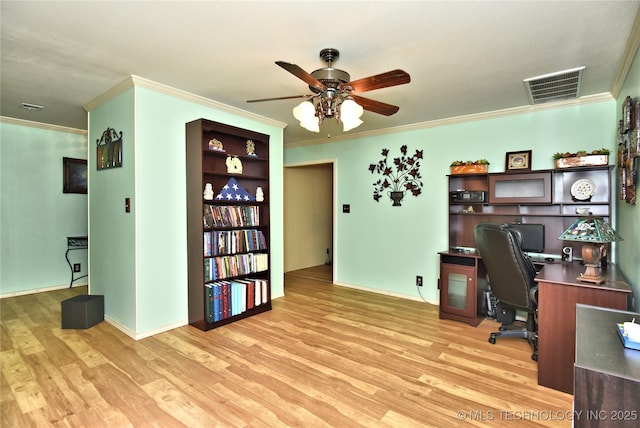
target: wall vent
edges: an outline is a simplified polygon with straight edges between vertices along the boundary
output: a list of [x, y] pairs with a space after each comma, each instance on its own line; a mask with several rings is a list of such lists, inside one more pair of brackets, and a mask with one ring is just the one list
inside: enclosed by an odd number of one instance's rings
[[530, 78], [524, 80], [525, 87], [531, 104], [535, 104], [579, 97], [584, 66], [576, 68], [557, 72]]

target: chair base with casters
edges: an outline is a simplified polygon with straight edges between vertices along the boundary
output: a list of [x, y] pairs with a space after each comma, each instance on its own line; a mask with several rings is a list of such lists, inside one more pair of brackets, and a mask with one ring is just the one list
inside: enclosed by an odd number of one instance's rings
[[[526, 324], [515, 320], [515, 309], [504, 306], [498, 301], [496, 315], [496, 320], [501, 323], [499, 331], [491, 333], [488, 342], [495, 345], [497, 337], [511, 337], [527, 339], [533, 350], [531, 357], [534, 361], [538, 361], [538, 339], [536, 318], [534, 313], [528, 313]], [[525, 324], [519, 327], [517, 324]]]

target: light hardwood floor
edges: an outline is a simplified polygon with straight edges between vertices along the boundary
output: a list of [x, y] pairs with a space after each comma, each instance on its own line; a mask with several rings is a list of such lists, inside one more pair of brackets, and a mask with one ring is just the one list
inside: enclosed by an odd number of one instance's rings
[[87, 330], [60, 329], [60, 301], [87, 292], [84, 287], [2, 299], [1, 303], [1, 421], [1, 427], [56, 426], [91, 427], [216, 427], [332, 427], [571, 426], [572, 396], [537, 385], [537, 369], [525, 340], [504, 339], [491, 346], [486, 340], [498, 324], [486, 319], [478, 328], [438, 318], [438, 308], [428, 304], [331, 285], [329, 266], [286, 273], [285, 297], [273, 301], [273, 310], [208, 332], [186, 326], [135, 342], [105, 321]]

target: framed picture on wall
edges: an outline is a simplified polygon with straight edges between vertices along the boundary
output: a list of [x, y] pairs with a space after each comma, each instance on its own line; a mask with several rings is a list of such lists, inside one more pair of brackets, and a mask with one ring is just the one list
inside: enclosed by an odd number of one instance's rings
[[84, 159], [80, 159], [63, 157], [63, 193], [74, 193], [87, 194], [87, 161]]
[[509, 152], [506, 153], [506, 160], [505, 171], [531, 171], [531, 163], [532, 151], [528, 149], [527, 151]]

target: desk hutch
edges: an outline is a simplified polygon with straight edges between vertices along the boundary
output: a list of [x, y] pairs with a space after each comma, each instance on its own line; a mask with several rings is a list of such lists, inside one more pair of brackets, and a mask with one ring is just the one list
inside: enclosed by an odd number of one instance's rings
[[[439, 282], [440, 294], [440, 317], [466, 322], [477, 326], [484, 316], [482, 295], [487, 286], [481, 259], [475, 252], [474, 226], [482, 222], [509, 223], [540, 223], [545, 225], [545, 254], [560, 255], [564, 246], [572, 247], [573, 254], [581, 254], [581, 243], [566, 242], [556, 239], [584, 212], [603, 217], [605, 221], [610, 222], [611, 210], [611, 198], [612, 166], [595, 166], [532, 171], [479, 174], [457, 174], [448, 176], [448, 189], [451, 194], [462, 191], [476, 192], [472, 201], [450, 198], [449, 205], [449, 250], [440, 253], [441, 269]], [[580, 194], [576, 198], [575, 185], [584, 182], [590, 184], [592, 192], [586, 197]]]

